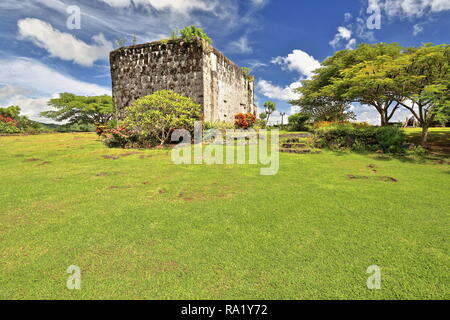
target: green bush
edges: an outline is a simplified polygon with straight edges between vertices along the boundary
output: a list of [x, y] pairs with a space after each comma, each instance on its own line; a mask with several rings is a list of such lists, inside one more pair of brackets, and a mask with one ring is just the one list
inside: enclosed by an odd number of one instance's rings
[[[206, 40], [209, 44], [213, 43], [212, 39], [200, 28], [199, 28], [194, 25], [186, 27], [185, 28], [179, 31], [180, 34], [182, 39], [188, 43], [190, 43], [194, 38], [198, 38]], [[173, 31], [172, 34], [172, 39], [174, 39], [178, 36], [178, 31]]]
[[405, 137], [404, 133], [400, 128], [392, 127], [381, 127], [361, 126], [357, 124], [347, 123], [337, 123], [329, 126], [316, 128], [314, 132], [314, 143], [316, 147], [324, 148], [325, 147], [332, 149], [350, 149], [356, 151], [377, 151], [381, 150], [387, 153], [400, 153], [404, 151]]
[[376, 140], [379, 145], [381, 150], [388, 153], [399, 153], [404, 151], [404, 145], [406, 141], [404, 132], [401, 128], [395, 127], [374, 127], [375, 135]]
[[184, 129], [193, 132], [194, 128], [194, 123], [202, 117], [202, 107], [194, 102], [189, 98], [180, 95], [170, 90], [162, 90], [136, 100], [132, 105], [127, 108], [127, 116], [122, 123], [127, 130], [138, 137], [138, 141], [147, 141], [156, 142], [162, 145], [169, 142], [172, 132], [176, 129]]
[[235, 129], [235, 125], [233, 123], [222, 121], [217, 120], [213, 122], [205, 122], [204, 125], [204, 129], [207, 130], [216, 129], [220, 130], [224, 130]]
[[0, 133], [9, 134], [21, 133], [30, 134], [35, 134], [43, 132], [43, 128], [41, 124], [37, 122], [33, 121], [29, 119], [25, 116], [20, 116], [21, 109], [17, 106], [11, 106], [7, 108], [0, 108]]
[[21, 132], [21, 131], [17, 126], [12, 123], [4, 122], [0, 121], [0, 134], [16, 134]]
[[307, 124], [310, 119], [310, 117], [311, 116], [300, 113], [299, 113], [289, 116], [288, 120], [289, 120], [288, 130], [291, 131], [307, 131], [308, 129]]
[[421, 157], [425, 156], [428, 152], [428, 150], [423, 147], [419, 145], [417, 146], [415, 146], [411, 151], [412, 154], [417, 156]]
[[267, 124], [266, 120], [258, 119], [257, 119], [255, 124], [253, 128], [256, 130], [260, 130], [266, 128]]

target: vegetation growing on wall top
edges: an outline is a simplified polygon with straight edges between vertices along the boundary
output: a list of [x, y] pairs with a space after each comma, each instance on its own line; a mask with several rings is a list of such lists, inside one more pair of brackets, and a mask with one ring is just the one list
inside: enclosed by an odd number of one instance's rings
[[212, 39], [200, 28], [195, 26], [196, 25], [192, 25], [184, 28], [180, 30], [176, 30], [172, 31], [171, 40], [183, 39], [185, 42], [190, 43], [194, 38], [198, 38], [206, 40], [209, 44], [213, 43]]

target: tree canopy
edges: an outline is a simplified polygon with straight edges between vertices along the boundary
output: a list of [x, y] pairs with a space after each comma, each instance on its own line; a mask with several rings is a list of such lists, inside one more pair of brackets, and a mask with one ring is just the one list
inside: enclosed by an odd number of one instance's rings
[[265, 110], [265, 114], [267, 115], [267, 119], [266, 120], [268, 125], [270, 117], [272, 113], [276, 111], [276, 103], [272, 101], [266, 101], [264, 104]]
[[402, 57], [402, 48], [396, 43], [390, 44], [380, 43], [378, 44], [362, 44], [357, 49], [340, 51], [323, 62], [323, 66], [316, 71], [316, 75], [310, 80], [303, 81], [303, 86], [297, 90], [303, 96], [297, 101], [292, 101], [296, 105], [303, 105], [320, 108], [330, 106], [335, 111], [337, 106], [344, 108], [349, 103], [355, 102], [372, 106], [380, 113], [381, 125], [387, 125], [394, 114], [399, 107], [399, 103], [395, 101], [395, 96], [393, 90], [395, 86], [395, 79], [405, 62], [397, 58]]
[[419, 48], [403, 48], [398, 44], [377, 43], [379, 44], [362, 44], [353, 50], [348, 49], [337, 52], [322, 63], [322, 67], [315, 71], [315, 75], [312, 79], [303, 81], [303, 86], [296, 90], [303, 96], [290, 103], [301, 106], [302, 112], [310, 114], [315, 118], [320, 120], [353, 118], [353, 114], [349, 110], [349, 104], [355, 103], [374, 107], [380, 116], [382, 126], [388, 125], [397, 110], [403, 107], [411, 111], [423, 129], [423, 136], [422, 143], [425, 147], [428, 128], [434, 121], [446, 122], [449, 118], [449, 90], [450, 86], [449, 71], [450, 52], [449, 45], [434, 46], [427, 44]]
[[69, 124], [85, 124], [104, 125], [113, 117], [113, 104], [112, 97], [107, 95], [97, 96], [79, 96], [69, 93], [60, 93], [59, 98], [51, 99], [47, 104], [57, 110], [46, 111], [41, 113], [42, 116], [58, 121], [68, 121]]
[[21, 109], [19, 106], [10, 106], [5, 108], [0, 108], [0, 115], [4, 117], [9, 117], [17, 121], [20, 115]]
[[426, 145], [428, 129], [435, 121], [446, 123], [450, 118], [450, 46], [446, 45], [434, 46], [427, 44], [420, 48], [410, 48], [407, 53], [407, 63], [401, 71], [398, 86], [396, 89], [397, 99], [401, 105], [410, 111], [417, 120], [423, 129], [422, 138], [422, 143]]

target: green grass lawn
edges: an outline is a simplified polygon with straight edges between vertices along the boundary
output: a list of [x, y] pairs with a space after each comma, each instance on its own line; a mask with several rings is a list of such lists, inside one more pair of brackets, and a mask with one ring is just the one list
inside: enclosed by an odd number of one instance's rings
[[[432, 299], [450, 299], [449, 251], [450, 175], [449, 162], [389, 157], [385, 155], [323, 152], [317, 155], [281, 154], [280, 171], [276, 176], [260, 176], [259, 166], [241, 165], [172, 165], [169, 150], [126, 150], [106, 149], [94, 134], [55, 134], [51, 135], [0, 137], [0, 298], [5, 299]], [[82, 269], [82, 289], [70, 291], [66, 287], [66, 268], [75, 264]], [[382, 269], [382, 290], [368, 290], [366, 269], [376, 264]]]

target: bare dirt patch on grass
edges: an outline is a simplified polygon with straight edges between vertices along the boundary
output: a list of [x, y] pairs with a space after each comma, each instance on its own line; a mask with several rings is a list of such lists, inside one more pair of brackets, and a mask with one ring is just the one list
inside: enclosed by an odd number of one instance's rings
[[441, 165], [450, 165], [450, 161], [446, 161], [441, 159], [439, 160], [434, 161], [434, 163]]
[[393, 182], [395, 183], [399, 181], [395, 178], [387, 176], [382, 176], [378, 178], [382, 181], [389, 182]]
[[95, 175], [98, 177], [102, 177], [109, 176], [109, 173], [105, 172], [102, 172]]
[[167, 262], [162, 262], [158, 264], [152, 268], [152, 271], [157, 273], [160, 272], [164, 272], [173, 271], [180, 268], [180, 265], [175, 261], [165, 261]]
[[[187, 202], [200, 201], [207, 201], [217, 199], [224, 199], [231, 198], [235, 195], [234, 194], [230, 192], [227, 193], [221, 192], [214, 193], [200, 192], [182, 191], [177, 194], [177, 200], [182, 200]], [[229, 189], [227, 186], [216, 191], [224, 191]]]
[[134, 155], [140, 155], [143, 153], [139, 152], [128, 152], [126, 153], [125, 153], [117, 155], [102, 155], [102, 158], [110, 160], [116, 160], [122, 157], [128, 157]]
[[366, 176], [354, 175], [349, 174], [348, 173], [347, 178], [351, 180], [366, 179], [368, 179], [370, 178]]
[[141, 152], [126, 152], [128, 153], [121, 154], [120, 157], [126, 157], [128, 156], [141, 154]]
[[119, 156], [107, 155], [106, 155], [101, 156], [105, 159], [112, 160], [116, 160], [120, 158]]
[[399, 181], [396, 178], [388, 176], [376, 176], [372, 177], [357, 175], [355, 175], [349, 174], [345, 176], [350, 180], [367, 180], [372, 179], [370, 180], [376, 179], [380, 181], [389, 182], [393, 182], [395, 183]]

